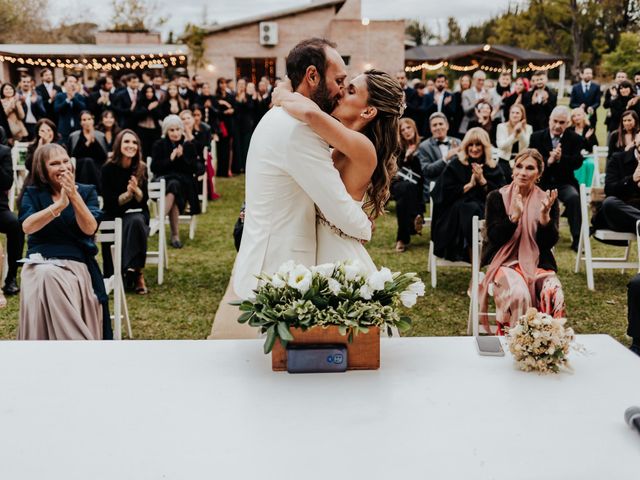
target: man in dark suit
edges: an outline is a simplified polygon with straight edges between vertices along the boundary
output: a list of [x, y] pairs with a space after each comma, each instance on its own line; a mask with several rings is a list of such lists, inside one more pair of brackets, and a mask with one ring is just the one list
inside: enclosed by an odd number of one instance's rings
[[98, 88], [89, 95], [89, 108], [93, 114], [97, 122], [100, 121], [102, 113], [106, 110], [112, 110], [113, 108], [115, 87], [111, 76], [100, 77], [97, 83]]
[[72, 75], [67, 75], [63, 86], [64, 92], [57, 93], [54, 103], [54, 109], [58, 117], [58, 131], [61, 136], [63, 143], [66, 143], [70, 133], [81, 128], [80, 123], [80, 112], [86, 109], [85, 97], [79, 92], [80, 88], [76, 77]]
[[605, 191], [606, 197], [601, 208], [592, 220], [593, 226], [600, 229], [608, 229], [620, 232], [636, 233], [636, 222], [640, 219], [640, 134], [636, 134], [633, 148], [614, 154], [607, 163], [605, 181]]
[[196, 102], [196, 95], [194, 91], [190, 87], [190, 83], [188, 75], [186, 73], [182, 73], [178, 79], [178, 92], [181, 98], [187, 102], [187, 106], [190, 107]]
[[591, 124], [595, 126], [597, 121], [597, 116], [596, 111], [600, 105], [602, 93], [600, 85], [592, 81], [593, 77], [593, 72], [591, 68], [583, 68], [581, 75], [581, 82], [574, 85], [571, 90], [570, 103], [570, 108], [582, 108], [588, 116]]
[[627, 294], [628, 298], [628, 324], [627, 335], [632, 338], [632, 343], [629, 349], [638, 355], [640, 355], [640, 275], [636, 275], [628, 284], [628, 290]]
[[427, 117], [430, 118], [433, 113], [438, 112], [443, 113], [446, 117], [449, 125], [453, 124], [456, 106], [454, 100], [453, 94], [447, 90], [447, 77], [443, 74], [437, 74], [434, 84], [434, 93], [427, 93], [425, 103], [430, 106], [427, 111]]
[[115, 94], [113, 106], [119, 126], [122, 128], [126, 128], [135, 129], [135, 122], [134, 113], [139, 97], [139, 79], [137, 75], [133, 73], [126, 76], [122, 79], [127, 87]]
[[573, 172], [582, 166], [583, 160], [581, 152], [583, 145], [583, 140], [581, 136], [567, 129], [570, 121], [570, 110], [565, 106], [558, 106], [550, 113], [549, 128], [535, 132], [531, 135], [529, 147], [537, 149], [544, 158], [545, 166], [539, 187], [545, 190], [557, 189], [559, 199], [565, 206], [565, 213], [568, 219], [572, 238], [572, 250], [577, 251], [581, 225], [579, 186]]
[[51, 70], [46, 67], [41, 73], [41, 77], [42, 83], [36, 87], [36, 91], [42, 99], [45, 109], [45, 116], [57, 124], [57, 116], [54, 107], [54, 103], [56, 95], [61, 92], [61, 88], [53, 83], [53, 74]]
[[419, 160], [424, 181], [423, 188], [423, 195], [425, 203], [429, 203], [430, 199], [430, 183], [437, 181], [440, 175], [445, 168], [450, 159], [459, 152], [460, 141], [456, 138], [448, 136], [449, 124], [448, 120], [445, 114], [441, 112], [434, 112], [429, 118], [429, 123], [431, 134], [430, 138], [421, 142], [416, 152], [416, 156]]
[[398, 71], [396, 74], [396, 78], [403, 90], [405, 98], [404, 98], [406, 107], [404, 111], [403, 117], [410, 118], [416, 121], [417, 114], [422, 100], [418, 96], [416, 91], [408, 85], [408, 81], [404, 71]]
[[0, 232], [6, 234], [7, 242], [8, 269], [3, 291], [7, 295], [16, 295], [19, 291], [16, 280], [17, 278], [18, 260], [22, 257], [22, 253], [24, 244], [24, 236], [21, 225], [14, 213], [10, 211], [8, 201], [8, 193], [12, 186], [13, 182], [13, 167], [10, 148], [4, 145], [0, 145]]
[[546, 129], [549, 122], [550, 114], [557, 104], [557, 95], [547, 85], [547, 74], [541, 71], [537, 71], [531, 76], [532, 89], [523, 96], [523, 105], [525, 106], [527, 117], [527, 122], [531, 125], [534, 132], [540, 130]]
[[30, 141], [35, 137], [35, 131], [37, 120], [46, 116], [46, 111], [42, 99], [34, 89], [32, 83], [32, 77], [29, 75], [25, 75], [21, 77], [19, 86], [18, 95], [22, 105], [25, 116], [23, 121], [26, 127], [28, 134], [27, 140]]

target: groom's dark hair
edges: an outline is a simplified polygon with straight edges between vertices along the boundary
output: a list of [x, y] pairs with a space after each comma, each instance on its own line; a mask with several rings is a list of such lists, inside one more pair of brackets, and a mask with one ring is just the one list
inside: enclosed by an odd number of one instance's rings
[[295, 46], [289, 53], [286, 59], [286, 70], [294, 92], [303, 81], [306, 71], [309, 66], [314, 66], [323, 80], [325, 75], [327, 60], [325, 50], [328, 47], [336, 49], [337, 44], [321, 38], [311, 38], [302, 41]]

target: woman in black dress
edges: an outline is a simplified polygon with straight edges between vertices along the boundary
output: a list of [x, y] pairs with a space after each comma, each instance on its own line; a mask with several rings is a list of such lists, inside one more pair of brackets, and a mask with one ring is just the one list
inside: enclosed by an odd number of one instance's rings
[[609, 134], [608, 143], [608, 159], [611, 159], [614, 153], [624, 152], [634, 147], [635, 136], [640, 132], [640, 120], [637, 113], [632, 110], [627, 110], [622, 115], [618, 128]]
[[604, 120], [607, 125], [608, 132], [613, 132], [618, 128], [623, 113], [630, 108], [629, 103], [635, 96], [635, 89], [631, 82], [624, 80], [618, 85], [617, 89], [614, 89], [616, 96], [608, 95], [603, 105], [606, 108], [610, 109], [610, 115]]
[[[125, 279], [125, 285], [132, 285], [138, 294], [148, 293], [143, 274], [146, 258], [150, 216], [148, 208], [147, 169], [141, 157], [141, 143], [137, 135], [132, 130], [126, 129], [119, 133], [114, 142], [114, 150], [112, 158], [103, 166], [101, 177], [105, 219], [122, 218], [123, 230], [122, 272]], [[111, 255], [110, 244], [103, 244], [104, 277], [110, 277], [113, 273], [113, 263]]]
[[93, 115], [90, 111], [86, 110], [81, 112], [80, 117], [81, 129], [70, 134], [68, 140], [68, 150], [72, 158], [75, 158], [76, 164], [76, 182], [95, 186], [101, 195], [100, 182], [101, 169], [107, 159], [108, 148], [104, 139], [104, 134], [96, 129]]
[[109, 110], [105, 110], [101, 116], [100, 124], [98, 125], [97, 130], [101, 131], [104, 135], [106, 145], [109, 153], [111, 153], [113, 149], [113, 144], [116, 137], [120, 131], [120, 129], [118, 125], [113, 111]]
[[595, 134], [595, 130], [590, 124], [587, 116], [582, 108], [576, 108], [571, 111], [571, 126], [567, 129], [573, 131], [583, 138], [583, 149], [590, 153], [593, 152], [593, 148], [599, 144]]
[[186, 101], [180, 96], [177, 84], [171, 82], [167, 87], [167, 91], [157, 108], [159, 109], [158, 118], [162, 120], [169, 115], [177, 115], [188, 106], [187, 105]]
[[151, 169], [154, 175], [154, 181], [164, 177], [166, 184], [166, 208], [165, 213], [169, 218], [171, 230], [171, 245], [175, 248], [182, 248], [183, 244], [180, 241], [178, 225], [179, 215], [185, 211], [188, 204], [191, 215], [199, 214], [201, 208], [199, 203], [196, 177], [197, 165], [197, 156], [195, 147], [193, 143], [185, 140], [183, 123], [177, 115], [170, 115], [163, 120], [162, 129], [163, 135], [154, 145], [152, 152], [152, 158]]
[[469, 129], [477, 127], [484, 129], [489, 136], [490, 144], [494, 146], [496, 145], [497, 122], [494, 121], [492, 117], [493, 110], [490, 103], [483, 101], [476, 105], [475, 110], [477, 120], [470, 121], [468, 125]]
[[255, 114], [255, 103], [253, 97], [255, 93], [255, 87], [252, 83], [247, 84], [246, 80], [241, 78], [237, 83], [237, 90], [235, 98], [235, 102], [233, 148], [234, 153], [232, 167], [232, 172], [237, 175], [245, 172], [246, 160], [251, 137], [254, 128]]
[[470, 261], [470, 251], [472, 244], [472, 219], [474, 215], [484, 219], [485, 203], [488, 193], [506, 184], [502, 171], [492, 159], [488, 134], [482, 128], [471, 128], [465, 135], [460, 148], [460, 154], [451, 159], [436, 184], [433, 192], [434, 208], [432, 220], [432, 238], [435, 256], [452, 261]]
[[465, 74], [460, 77], [459, 82], [459, 89], [453, 93], [453, 102], [455, 106], [455, 110], [453, 122], [450, 129], [451, 135], [462, 138], [459, 132], [460, 125], [464, 116], [464, 112], [462, 108], [462, 93], [471, 87], [471, 77], [467, 74]]
[[161, 134], [160, 121], [161, 110], [159, 108], [159, 103], [156, 98], [155, 91], [152, 85], [145, 85], [142, 90], [135, 108], [134, 115], [136, 119], [137, 130], [138, 136], [141, 142], [141, 148], [142, 158], [146, 158], [151, 155], [151, 151], [154, 143], [159, 139]]
[[216, 107], [218, 111], [218, 118], [221, 132], [217, 147], [218, 169], [217, 167], [216, 176], [225, 177], [231, 176], [231, 165], [232, 157], [231, 148], [234, 129], [233, 118], [235, 110], [235, 100], [226, 90], [227, 84], [225, 78], [219, 78], [217, 82], [216, 97]]

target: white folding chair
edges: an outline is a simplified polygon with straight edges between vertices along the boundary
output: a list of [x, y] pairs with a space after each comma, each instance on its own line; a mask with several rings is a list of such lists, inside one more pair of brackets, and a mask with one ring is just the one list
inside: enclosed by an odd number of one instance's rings
[[620, 247], [625, 249], [624, 257], [593, 257], [590, 234], [590, 220], [588, 214], [588, 208], [590, 204], [590, 200], [587, 194], [587, 190], [584, 185], [580, 185], [581, 216], [582, 218], [581, 229], [577, 255], [576, 253], [575, 273], [579, 273], [581, 261], [584, 261], [587, 278], [587, 285], [589, 290], [595, 290], [593, 272], [594, 269], [621, 269], [623, 273], [625, 269], [635, 269], [640, 271], [640, 261], [630, 261], [630, 247], [633, 241], [637, 241], [637, 234], [618, 232], [603, 229], [594, 231], [593, 237], [602, 241], [622, 241], [626, 242], [626, 246]]
[[603, 179], [604, 173], [601, 173], [600, 164], [601, 160], [605, 160], [605, 165], [608, 155], [608, 146], [594, 146], [593, 151], [594, 162], [595, 166], [594, 170], [593, 175], [592, 187], [603, 187], [604, 185]]
[[150, 221], [150, 237], [158, 233], [158, 250], [152, 251], [148, 249], [146, 263], [149, 264], [155, 264], [158, 268], [158, 275], [157, 280], [159, 285], [163, 284], [164, 276], [164, 270], [169, 268], [166, 236], [165, 219], [165, 205], [166, 187], [165, 180], [161, 179], [159, 182], [148, 182], [149, 206], [151, 216]]
[[29, 143], [25, 142], [15, 142], [11, 152], [13, 172], [13, 183], [8, 195], [9, 195], [9, 207], [11, 211], [15, 211], [16, 207], [15, 202], [18, 194], [22, 189], [28, 172], [25, 163], [25, 159]]
[[104, 221], [100, 223], [98, 230], [95, 236], [95, 241], [102, 243], [112, 243], [111, 250], [114, 272], [112, 276], [104, 279], [105, 288], [108, 295], [113, 292], [114, 296], [114, 311], [111, 317], [114, 322], [114, 340], [122, 340], [122, 319], [126, 320], [129, 338], [133, 338], [122, 276], [122, 218], [117, 218], [112, 221]]
[[[434, 244], [432, 240], [430, 240], [429, 245], [428, 262], [427, 269], [431, 275], [431, 284], [432, 288], [437, 288], [437, 267], [464, 267], [468, 268], [472, 266], [470, 263], [462, 261], [451, 261], [444, 259], [435, 256], [434, 249]], [[433, 218], [434, 206], [434, 200], [432, 195], [430, 199], [431, 209], [431, 218]], [[430, 182], [430, 194], [431, 196], [435, 185], [435, 182]]]

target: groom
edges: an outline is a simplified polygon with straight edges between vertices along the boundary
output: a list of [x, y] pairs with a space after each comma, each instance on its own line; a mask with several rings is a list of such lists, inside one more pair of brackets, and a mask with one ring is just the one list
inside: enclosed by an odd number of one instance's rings
[[[330, 223], [352, 237], [369, 240], [371, 236], [371, 223], [367, 216], [348, 194], [332, 161], [328, 144], [306, 125], [290, 116], [281, 107], [275, 107], [264, 116], [254, 131], [248, 153], [246, 169], [246, 211], [243, 235], [233, 274], [235, 293], [242, 299], [249, 297], [257, 285], [256, 275], [262, 272], [275, 273], [282, 263], [291, 260], [309, 267], [316, 264], [316, 205]], [[315, 101], [324, 112], [331, 113], [344, 94], [346, 67], [334, 44], [326, 40], [314, 38], [300, 42], [291, 50], [286, 60], [287, 74], [295, 91]]]

